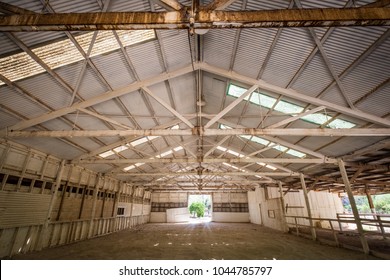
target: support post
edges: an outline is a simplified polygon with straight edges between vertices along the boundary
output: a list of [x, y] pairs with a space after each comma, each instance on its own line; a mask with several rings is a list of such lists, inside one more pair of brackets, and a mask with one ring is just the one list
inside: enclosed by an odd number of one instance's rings
[[281, 219], [282, 219], [281, 223], [282, 227], [282, 231], [287, 232], [288, 230], [287, 222], [285, 213], [285, 209], [284, 204], [285, 206], [284, 200], [282, 186], [282, 182], [280, 181], [278, 181], [279, 190], [280, 194], [281, 208]]
[[308, 192], [306, 186], [306, 184], [304, 178], [304, 176], [301, 172], [300, 177], [300, 179], [303, 191], [307, 212], [309, 219], [310, 228], [313, 241], [317, 239], [316, 234], [316, 232], [313, 223], [311, 211], [310, 204], [308, 196]]
[[352, 210], [356, 223], [357, 229], [359, 233], [364, 253], [369, 255], [369, 247], [366, 239], [364, 235], [364, 231], [362, 225], [359, 215], [355, 200], [353, 195], [351, 186], [348, 177], [345, 167], [345, 165], [342, 159], [338, 159], [338, 163], [340, 171], [348, 196], [351, 206]]
[[379, 228], [384, 239], [386, 239], [384, 228], [383, 228], [380, 216], [377, 215], [375, 208], [375, 206], [372, 199], [371, 194], [370, 194], [368, 189], [366, 189], [366, 194], [371, 212], [373, 215], [373, 219], [376, 219], [378, 222], [379, 227], [376, 228]]
[[52, 186], [51, 193], [51, 198], [47, 212], [45, 221], [42, 227], [41, 232], [37, 246], [37, 250], [41, 250], [43, 246], [43, 242], [45, 239], [47, 235], [47, 231], [49, 224], [51, 220], [51, 213], [55, 204], [57, 197], [57, 192], [61, 183], [62, 176], [64, 169], [65, 164], [65, 160], [62, 160], [59, 166], [57, 174], [56, 181], [54, 186]]
[[95, 216], [97, 200], [98, 197], [99, 187], [101, 180], [101, 175], [100, 173], [96, 176], [98, 176], [93, 196], [93, 203], [91, 213], [90, 223], [89, 225], [88, 238], [91, 238], [93, 233], [94, 220]]

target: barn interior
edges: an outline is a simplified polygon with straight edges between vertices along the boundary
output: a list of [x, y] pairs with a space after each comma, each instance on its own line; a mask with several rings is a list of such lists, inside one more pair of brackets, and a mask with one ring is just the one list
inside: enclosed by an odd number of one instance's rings
[[[390, 194], [390, 1], [358, 0], [139, 0], [2, 0], [0, 4], [0, 258], [58, 259], [345, 259], [390, 258], [390, 214], [376, 210], [376, 198]], [[196, 217], [189, 211], [190, 201], [200, 197], [207, 200], [205, 218]], [[356, 202], [356, 197], [365, 197], [369, 211], [361, 212]]]

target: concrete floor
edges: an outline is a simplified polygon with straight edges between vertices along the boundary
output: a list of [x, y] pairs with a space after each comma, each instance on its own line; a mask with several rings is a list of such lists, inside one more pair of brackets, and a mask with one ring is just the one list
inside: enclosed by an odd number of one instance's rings
[[238, 223], [212, 223], [160, 224], [147, 224], [109, 235], [59, 247], [46, 249], [39, 252], [34, 252], [22, 255], [16, 255], [12, 259], [46, 260], [51, 259], [61, 260], [80, 259], [100, 260], [163, 259], [235, 259], [239, 260], [248, 259], [318, 260], [323, 259], [331, 260], [335, 259], [362, 260], [377, 259], [372, 256], [367, 256], [362, 253], [350, 250], [322, 245], [312, 241], [289, 234], [280, 232], [254, 224]]

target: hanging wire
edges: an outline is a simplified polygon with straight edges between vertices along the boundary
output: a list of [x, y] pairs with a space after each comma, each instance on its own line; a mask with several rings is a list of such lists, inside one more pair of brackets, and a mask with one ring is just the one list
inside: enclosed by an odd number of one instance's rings
[[76, 116], [75, 120], [73, 124], [72, 131], [75, 130], [77, 121], [78, 119], [79, 114], [79, 110], [77, 110]]

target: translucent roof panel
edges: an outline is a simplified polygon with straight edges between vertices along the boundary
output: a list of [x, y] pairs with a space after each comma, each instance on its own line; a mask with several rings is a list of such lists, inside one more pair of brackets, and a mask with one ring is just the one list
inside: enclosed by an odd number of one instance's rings
[[[267, 108], [274, 108], [275, 111], [294, 116], [300, 113], [304, 112], [304, 107], [288, 102], [281, 100], [275, 104], [276, 98], [267, 95], [262, 93], [253, 92], [250, 98], [245, 98], [245, 100], [249, 100], [251, 103]], [[351, 128], [357, 125], [356, 124], [338, 118], [326, 125], [326, 123], [332, 118], [326, 114], [322, 113], [315, 113], [305, 116], [301, 117], [300, 119], [313, 123], [320, 125], [325, 125], [330, 128]], [[247, 89], [238, 86], [230, 83], [227, 95], [237, 98], [243, 94]]]
[[[52, 69], [54, 69], [85, 59], [70, 39], [65, 39], [48, 44], [44, 46], [31, 49], [40, 59]], [[0, 58], [0, 73], [8, 79], [12, 81], [23, 79], [46, 71], [26, 53], [23, 52]], [[120, 47], [112, 31], [99, 31], [91, 52], [89, 57], [92, 57], [110, 52], [119, 49]], [[156, 38], [154, 30], [132, 30], [130, 31], [117, 31], [118, 34], [122, 41], [123, 46], [130, 46], [148, 40]], [[90, 32], [74, 37], [85, 53], [87, 53], [94, 33]], [[5, 84], [0, 81], [0, 85]]]

